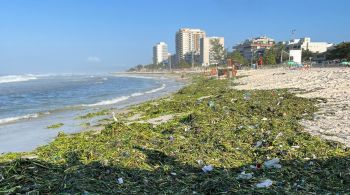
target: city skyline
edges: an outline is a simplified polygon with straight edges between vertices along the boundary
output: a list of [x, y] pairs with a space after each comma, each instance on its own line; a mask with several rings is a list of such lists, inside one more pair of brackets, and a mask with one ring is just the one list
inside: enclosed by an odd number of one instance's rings
[[[146, 64], [152, 61], [152, 52], [149, 48], [156, 43], [162, 41], [167, 42], [170, 53], [175, 53], [175, 32], [181, 28], [197, 28], [205, 30], [208, 36], [218, 36], [225, 37], [225, 47], [231, 50], [233, 46], [246, 39], [266, 35], [273, 38], [277, 41], [305, 37], [310, 37], [315, 41], [321, 41], [336, 43], [349, 40], [350, 20], [346, 15], [350, 2], [340, 0], [335, 2], [321, 1], [297, 1], [282, 3], [274, 0], [245, 2], [224, 0], [220, 1], [207, 0], [203, 1], [181, 1], [167, 2], [155, 1], [151, 3], [147, 1], [120, 2], [112, 1], [106, 1], [102, 4], [95, 0], [83, 1], [59, 1], [55, 2], [41, 1], [34, 1], [4, 0], [0, 8], [0, 24], [2, 28], [0, 32], [0, 74], [43, 73], [76, 72], [104, 72], [124, 70], [137, 64]], [[292, 29], [296, 30], [293, 38], [291, 33]], [[186, 2], [186, 7], [180, 6]]]

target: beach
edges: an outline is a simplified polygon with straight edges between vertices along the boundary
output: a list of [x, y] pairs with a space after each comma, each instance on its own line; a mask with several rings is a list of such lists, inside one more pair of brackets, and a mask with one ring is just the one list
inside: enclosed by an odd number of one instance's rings
[[[255, 193], [259, 194], [286, 193], [308, 194], [347, 193], [350, 185], [348, 165], [350, 152], [342, 143], [325, 140], [317, 136], [312, 136], [303, 127], [303, 122], [313, 119], [322, 98], [307, 98], [296, 96], [295, 90], [285, 89], [257, 90], [246, 90], [244, 85], [239, 86], [238, 81], [250, 85], [249, 76], [241, 77], [233, 82], [229, 80], [219, 80], [192, 74], [192, 82], [170, 95], [131, 106], [105, 121], [101, 129], [88, 129], [72, 134], [61, 132], [53, 141], [30, 152], [22, 153], [10, 153], [0, 156], [0, 192], [27, 193], [58, 193], [141, 194], [173, 194], [178, 192], [182, 194], [217, 194], [221, 193], [236, 194], [244, 194]], [[264, 76], [273, 73], [283, 74], [292, 70], [257, 70], [238, 73], [241, 75], [259, 75], [265, 72]], [[82, 117], [98, 117], [99, 113], [90, 113]], [[269, 187], [258, 187], [268, 180]], [[295, 71], [294, 74], [302, 74]]]
[[319, 111], [314, 114], [313, 120], [303, 120], [299, 122], [304, 126], [306, 131], [314, 135], [318, 135], [325, 139], [338, 141], [350, 146], [350, 68], [342, 67], [336, 68], [317, 68], [292, 70], [284, 68], [251, 70], [239, 71], [238, 76], [245, 76], [236, 82], [240, 84], [234, 88], [239, 89], [251, 90], [256, 89], [279, 89], [288, 88], [299, 97], [312, 98], [323, 98], [325, 101], [320, 100], [317, 105], [319, 107]]

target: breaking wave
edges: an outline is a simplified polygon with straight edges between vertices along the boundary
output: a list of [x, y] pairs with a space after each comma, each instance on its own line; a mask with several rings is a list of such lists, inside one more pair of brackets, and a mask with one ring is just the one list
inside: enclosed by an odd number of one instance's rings
[[37, 79], [37, 77], [33, 75], [9, 75], [7, 76], [0, 76], [0, 84], [3, 83], [19, 82], [30, 81], [28, 80], [33, 80]]

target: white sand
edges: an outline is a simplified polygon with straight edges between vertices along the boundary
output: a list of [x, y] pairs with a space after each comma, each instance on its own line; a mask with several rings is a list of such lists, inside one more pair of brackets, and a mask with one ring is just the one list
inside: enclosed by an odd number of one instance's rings
[[280, 69], [243, 70], [238, 72], [238, 76], [245, 75], [249, 76], [237, 80], [237, 82], [242, 84], [234, 88], [241, 89], [265, 89], [288, 88], [296, 88], [306, 90], [307, 93], [303, 92], [303, 93], [293, 90], [298, 96], [302, 97], [311, 98], [318, 97], [327, 99], [328, 103], [319, 103], [320, 111], [315, 114], [314, 120], [310, 121], [303, 120], [301, 123], [307, 131], [314, 135], [319, 135], [323, 138], [338, 141], [343, 143], [350, 147], [350, 68], [314, 68], [307, 70], [293, 70], [278, 68]]

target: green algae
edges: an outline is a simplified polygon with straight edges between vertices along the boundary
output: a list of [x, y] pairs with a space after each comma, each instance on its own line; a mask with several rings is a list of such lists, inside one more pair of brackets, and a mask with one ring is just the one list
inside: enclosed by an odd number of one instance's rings
[[46, 129], [56, 129], [61, 127], [65, 124], [61, 123], [56, 123], [58, 124], [54, 124], [46, 127], [48, 128]]
[[[121, 122], [108, 124], [103, 131], [91, 131], [70, 135], [62, 133], [50, 144], [37, 149], [31, 153], [39, 157], [35, 159], [23, 159], [13, 154], [0, 157], [0, 172], [4, 179], [0, 183], [0, 193], [22, 193], [29, 192], [52, 193], [72, 193], [129, 194], [220, 194], [224, 193], [261, 194], [279, 194], [283, 193], [306, 194], [348, 193], [350, 184], [349, 174], [350, 152], [342, 144], [323, 140], [305, 132], [298, 121], [305, 118], [312, 119], [313, 113], [317, 111], [316, 103], [318, 99], [308, 99], [297, 97], [286, 90], [261, 90], [241, 91], [232, 89], [231, 81], [195, 78], [193, 84], [182, 89], [171, 97], [147, 102], [131, 108], [127, 116], [118, 116], [122, 122], [124, 117], [143, 112], [143, 120], [170, 114], [174, 114], [175, 118], [157, 126], [135, 121], [128, 124]], [[249, 166], [260, 164], [271, 158], [280, 158], [282, 169], [253, 169]], [[265, 179], [270, 179], [275, 182], [270, 188], [258, 189], [254, 185]], [[251, 180], [238, 180], [237, 175], [244, 170], [255, 174]], [[201, 169], [205, 165], [212, 165], [214, 170], [205, 174]], [[123, 178], [124, 184], [118, 184], [118, 178]], [[255, 146], [260, 140], [261, 146]]]

